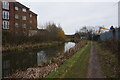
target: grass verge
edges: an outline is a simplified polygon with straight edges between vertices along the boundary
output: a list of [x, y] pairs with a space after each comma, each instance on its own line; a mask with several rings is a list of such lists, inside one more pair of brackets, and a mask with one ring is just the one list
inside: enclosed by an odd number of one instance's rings
[[[112, 53], [109, 48], [108, 50], [107, 47], [104, 46], [105, 43], [103, 42], [94, 42], [94, 44], [96, 48], [99, 58], [101, 66], [105, 76], [107, 77], [105, 78], [117, 78], [118, 76], [118, 58], [116, 53]], [[110, 47], [109, 45], [108, 47]]]
[[89, 54], [90, 48], [90, 43], [89, 43], [84, 47], [82, 48], [70, 58], [64, 62], [64, 64], [60, 66], [57, 70], [53, 72], [45, 78], [85, 78], [87, 73], [88, 65]]

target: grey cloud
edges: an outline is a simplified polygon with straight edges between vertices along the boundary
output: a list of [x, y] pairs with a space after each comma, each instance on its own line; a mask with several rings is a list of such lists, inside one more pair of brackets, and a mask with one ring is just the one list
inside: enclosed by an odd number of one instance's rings
[[29, 2], [24, 2], [24, 4], [28, 5], [31, 9], [32, 10], [38, 14], [38, 23], [43, 25], [47, 22], [49, 21], [53, 21], [58, 24], [60, 23], [66, 34], [72, 34], [78, 29], [85, 25], [90, 25], [94, 26], [99, 25], [105, 25], [107, 27], [111, 26], [109, 25], [113, 25], [117, 26], [117, 4], [113, 2], [83, 2], [85, 3], [80, 2], [76, 3], [77, 2], [70, 2], [72, 3], [66, 2], [67, 3], [49, 2], [46, 3], [42, 2], [31, 2], [33, 3]]

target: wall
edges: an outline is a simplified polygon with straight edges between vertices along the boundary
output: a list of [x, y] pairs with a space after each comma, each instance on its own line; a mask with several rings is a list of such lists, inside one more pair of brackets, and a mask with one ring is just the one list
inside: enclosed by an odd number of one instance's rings
[[113, 38], [117, 40], [120, 40], [120, 29], [116, 29], [115, 31], [115, 35], [114, 37], [112, 31], [109, 31], [101, 34], [100, 37], [101, 40], [104, 41], [113, 39]]
[[30, 29], [35, 30], [37, 30], [37, 14], [36, 14], [31, 11], [28, 13], [32, 14], [32, 17], [30, 17], [30, 21], [32, 21], [32, 23], [30, 23]]

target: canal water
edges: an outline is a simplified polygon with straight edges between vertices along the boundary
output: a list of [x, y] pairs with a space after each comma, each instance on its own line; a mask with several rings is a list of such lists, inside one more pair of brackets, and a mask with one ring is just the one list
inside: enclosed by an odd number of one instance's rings
[[67, 51], [71, 48], [75, 46], [75, 43], [71, 42], [66, 42], [68, 43], [65, 43], [57, 45], [50, 46], [34, 50], [31, 49], [19, 52], [9, 52], [3, 53], [2, 58], [2, 75], [3, 77], [8, 76], [16, 72], [17, 71], [26, 70], [27, 68], [34, 67], [38, 66], [41, 62], [45, 62], [49, 60], [53, 57], [59, 53], [62, 53]]

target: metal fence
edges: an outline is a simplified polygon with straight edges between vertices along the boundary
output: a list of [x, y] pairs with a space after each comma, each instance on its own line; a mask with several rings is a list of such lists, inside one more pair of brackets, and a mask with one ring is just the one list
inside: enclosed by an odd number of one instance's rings
[[120, 40], [120, 30], [118, 29], [115, 30], [115, 34], [114, 36], [112, 31], [109, 31], [101, 34], [100, 37], [100, 39], [104, 41], [113, 39], [118, 40]]

